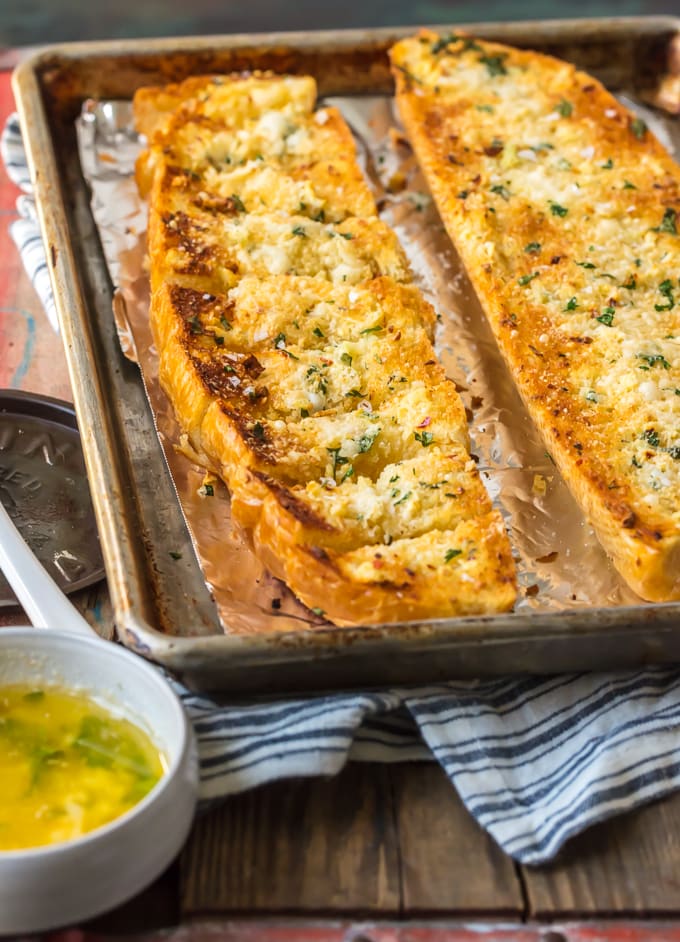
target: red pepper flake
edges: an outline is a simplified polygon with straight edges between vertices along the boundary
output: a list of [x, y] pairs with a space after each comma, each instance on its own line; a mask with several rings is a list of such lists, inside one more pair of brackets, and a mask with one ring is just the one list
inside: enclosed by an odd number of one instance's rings
[[431, 424], [431, 419], [428, 415], [420, 424], [416, 426], [416, 427], [420, 429], [425, 428]]

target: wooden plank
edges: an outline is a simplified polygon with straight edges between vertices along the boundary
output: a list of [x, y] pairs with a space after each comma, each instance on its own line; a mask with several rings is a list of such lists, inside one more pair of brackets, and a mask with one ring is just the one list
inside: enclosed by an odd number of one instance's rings
[[680, 911], [680, 793], [594, 827], [571, 841], [555, 862], [541, 867], [523, 869], [530, 915], [539, 918], [552, 918], [615, 914], [619, 916], [632, 915], [678, 915]]
[[182, 860], [181, 907], [184, 916], [208, 913], [253, 912], [382, 914], [431, 912], [469, 915], [475, 913], [520, 917], [524, 905], [514, 865], [473, 821], [440, 768], [434, 764], [384, 765], [351, 764], [336, 779], [279, 783], [233, 798], [198, 822]]
[[[178, 890], [179, 878], [178, 862], [174, 861], [151, 885], [125, 904], [84, 923], [81, 928], [87, 937], [91, 934], [92, 938], [106, 938], [110, 942], [112, 934], [149, 933], [179, 924]], [[69, 942], [76, 942], [73, 936], [73, 930], [67, 930]]]
[[207, 912], [300, 913], [331, 911], [397, 913], [400, 905], [398, 857], [388, 767], [353, 763], [332, 779], [293, 780], [269, 785], [230, 799], [198, 821], [181, 859], [181, 912], [184, 917]]
[[465, 915], [483, 913], [488, 915], [521, 917], [525, 905], [515, 865], [479, 826], [467, 810], [439, 765], [431, 764], [393, 766], [391, 772], [394, 784], [403, 894], [403, 912], [410, 914], [444, 912]]

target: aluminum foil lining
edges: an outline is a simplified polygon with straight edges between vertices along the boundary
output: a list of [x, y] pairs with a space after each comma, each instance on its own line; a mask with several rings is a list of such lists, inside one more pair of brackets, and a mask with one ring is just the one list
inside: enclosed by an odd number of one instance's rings
[[[474, 293], [440, 219], [396, 115], [393, 99], [384, 95], [325, 99], [340, 109], [354, 132], [362, 165], [375, 194], [382, 218], [395, 230], [409, 258], [419, 287], [438, 313], [437, 351], [449, 377], [456, 383], [469, 417], [473, 453], [484, 483], [505, 520], [516, 559], [520, 589], [516, 612], [544, 611], [639, 604], [641, 600], [622, 582], [564, 483], [517, 392]], [[148, 320], [148, 285], [145, 267], [145, 206], [138, 196], [133, 173], [135, 159], [142, 146], [133, 128], [131, 102], [87, 101], [76, 124], [83, 170], [92, 190], [92, 209], [114, 285], [114, 313], [124, 354], [139, 364], [158, 433], [195, 550], [226, 632], [279, 632], [322, 623], [279, 582], [266, 572], [250, 550], [244, 536], [231, 528], [227, 488], [211, 479], [207, 488], [204, 471], [183, 454], [179, 429], [172, 410], [158, 383], [157, 358]], [[624, 104], [635, 109], [672, 154], [674, 145], [660, 114], [622, 95]]]

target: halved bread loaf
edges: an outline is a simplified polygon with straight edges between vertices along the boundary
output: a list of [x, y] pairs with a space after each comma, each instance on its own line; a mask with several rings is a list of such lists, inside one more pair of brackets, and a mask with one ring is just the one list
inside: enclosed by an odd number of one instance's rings
[[680, 598], [680, 187], [680, 169], [642, 123], [592, 78], [557, 59], [463, 36], [424, 34], [398, 43], [391, 51], [399, 110], [451, 238], [457, 248], [517, 384], [559, 468], [621, 574], [643, 598], [662, 601]]
[[393, 232], [381, 221], [355, 158], [351, 133], [335, 109], [313, 110], [315, 94], [312, 80], [257, 75], [251, 78], [194, 79], [166, 90], [140, 90], [134, 103], [140, 127], [151, 139], [137, 166], [140, 189], [149, 194], [149, 247], [152, 292], [151, 317], [160, 359], [160, 380], [200, 461], [224, 479], [232, 495], [232, 518], [248, 533], [257, 556], [304, 602], [338, 624], [382, 622], [507, 610], [515, 600], [515, 575], [508, 538], [470, 459], [464, 408], [432, 349], [434, 313], [411, 282], [409, 266]]

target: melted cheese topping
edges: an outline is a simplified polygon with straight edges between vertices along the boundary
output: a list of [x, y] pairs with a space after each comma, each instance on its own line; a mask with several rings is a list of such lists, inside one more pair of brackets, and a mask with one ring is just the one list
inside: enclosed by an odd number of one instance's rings
[[[197, 452], [231, 487], [233, 517], [253, 533], [253, 542], [275, 574], [280, 575], [308, 605], [324, 608], [332, 619], [347, 619], [347, 606], [361, 606], [365, 588], [362, 558], [341, 568], [336, 555], [376, 545], [371, 580], [388, 618], [509, 608], [516, 593], [509, 545], [467, 453], [468, 438], [463, 405], [434, 355], [431, 341], [435, 315], [412, 284], [409, 266], [394, 233], [378, 218], [375, 204], [356, 162], [352, 135], [335, 108], [313, 112], [292, 103], [221, 110], [210, 98], [232, 101], [221, 85], [214, 93], [204, 87], [205, 100], [177, 112], [154, 141], [155, 156], [143, 157], [142, 188], [154, 165], [149, 234], [153, 293], [152, 317], [161, 357], [161, 378]], [[462, 520], [469, 522], [465, 559], [476, 559], [474, 584], [456, 591], [456, 572], [464, 568], [462, 549], [435, 553], [437, 567], [407, 553], [409, 542], [456, 529]], [[381, 573], [380, 548], [401, 541], [392, 572]], [[328, 595], [323, 575], [343, 580], [341, 589]], [[248, 96], [248, 84], [237, 85]]]
[[[469, 272], [515, 378], [556, 459], [616, 559], [617, 539], [608, 533], [619, 527], [619, 539], [680, 539], [680, 171], [643, 124], [590, 77], [554, 59], [476, 40], [426, 35], [399, 43], [393, 51], [402, 111], [446, 223]], [[636, 547], [621, 552], [618, 564], [639, 588], [633, 571], [641, 566]], [[656, 548], [662, 566], [664, 549]]]

